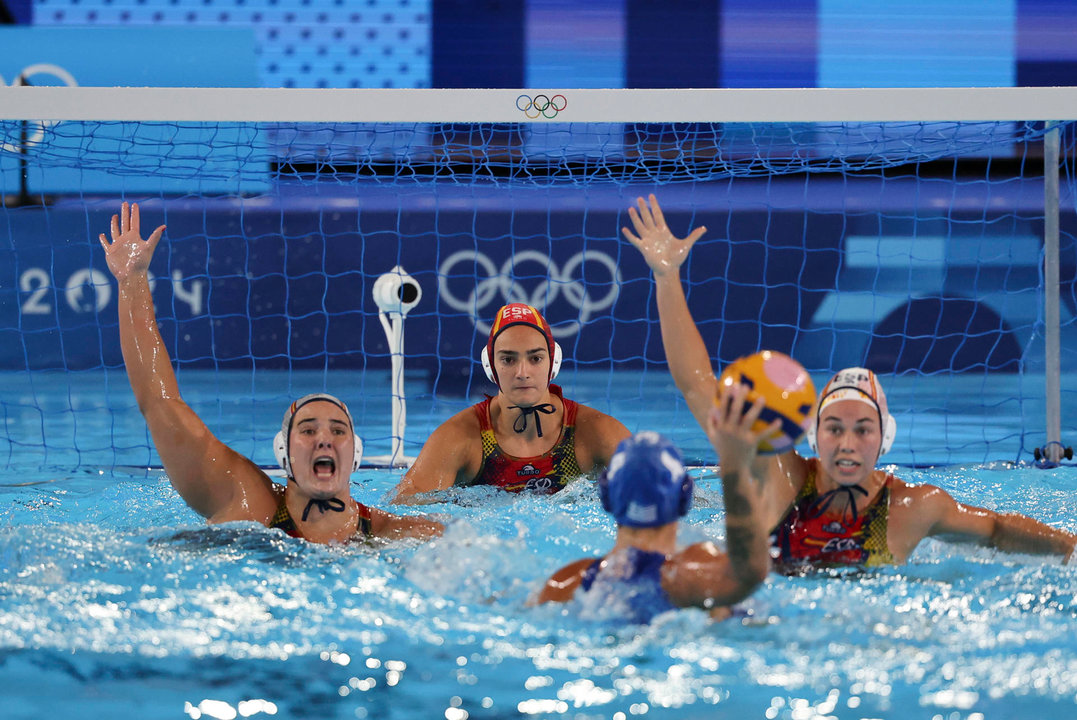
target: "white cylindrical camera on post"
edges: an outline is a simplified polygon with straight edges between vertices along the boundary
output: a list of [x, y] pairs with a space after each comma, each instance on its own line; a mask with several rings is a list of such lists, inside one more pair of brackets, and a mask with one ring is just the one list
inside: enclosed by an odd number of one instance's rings
[[401, 266], [397, 266], [388, 272], [380, 276], [375, 282], [373, 288], [373, 297], [381, 312], [405, 315], [418, 304], [422, 296], [421, 286]]
[[379, 309], [379, 318], [389, 344], [391, 360], [392, 412], [392, 448], [389, 456], [376, 458], [391, 467], [409, 466], [415, 459], [404, 455], [403, 444], [406, 421], [406, 410], [403, 373], [404, 343], [403, 325], [406, 314], [418, 304], [422, 296], [421, 286], [399, 265], [379, 277], [374, 283], [372, 295]]

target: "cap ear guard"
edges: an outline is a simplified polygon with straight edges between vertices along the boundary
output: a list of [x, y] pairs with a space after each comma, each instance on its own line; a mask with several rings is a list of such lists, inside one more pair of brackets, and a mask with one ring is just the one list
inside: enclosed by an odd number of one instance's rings
[[490, 360], [488, 348], [485, 345], [482, 349], [480, 356], [480, 360], [484, 371], [488, 379], [494, 384], [499, 386], [497, 379]]
[[[488, 379], [494, 384], [500, 387], [489, 355], [489, 351], [488, 347], [484, 346], [480, 354], [480, 360], [484, 371]], [[551, 381], [557, 377], [563, 360], [563, 353], [560, 344], [555, 341], [549, 381]]]
[[885, 454], [890, 451], [896, 436], [896, 429], [897, 431], [896, 421], [893, 416], [888, 413], [884, 424], [883, 435], [880, 451], [880, 456]]
[[[289, 463], [287, 439], [282, 431], [278, 431], [273, 442], [273, 447], [274, 455], [279, 465], [284, 471], [286, 475], [289, 479], [293, 477], [293, 473]], [[350, 472], [355, 472], [361, 465], [363, 453], [363, 444], [359, 436], [353, 433], [354, 448], [353, 457], [353, 465]]]
[[274, 438], [273, 445], [274, 455], [279, 466], [284, 470], [285, 474], [288, 478], [292, 478], [292, 474], [288, 457], [287, 446], [287, 441], [283, 431], [279, 431]]

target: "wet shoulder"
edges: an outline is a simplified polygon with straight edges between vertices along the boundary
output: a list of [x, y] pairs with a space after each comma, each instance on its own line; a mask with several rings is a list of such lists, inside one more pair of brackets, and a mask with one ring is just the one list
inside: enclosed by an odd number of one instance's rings
[[631, 434], [627, 427], [617, 419], [600, 411], [585, 405], [578, 405], [575, 423], [575, 434], [578, 452], [583, 449], [594, 462], [590, 464], [606, 464], [620, 442]]
[[237, 482], [234, 495], [227, 508], [207, 519], [212, 524], [236, 521], [253, 521], [268, 525], [272, 520], [284, 498], [285, 486], [272, 481], [265, 473], [259, 470], [258, 474]]

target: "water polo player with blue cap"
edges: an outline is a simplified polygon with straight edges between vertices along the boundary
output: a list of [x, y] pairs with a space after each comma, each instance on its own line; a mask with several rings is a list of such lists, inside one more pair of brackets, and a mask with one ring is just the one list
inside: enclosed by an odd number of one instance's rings
[[[922, 539], [929, 536], [990, 546], [1005, 551], [1071, 557], [1077, 536], [1016, 513], [1003, 514], [958, 502], [938, 486], [909, 484], [874, 467], [893, 442], [897, 430], [879, 379], [869, 369], [850, 368], [837, 372], [823, 389], [812, 422], [814, 458], [804, 458], [794, 449], [755, 461], [766, 467], [755, 471], [767, 475], [766, 526], [773, 531], [781, 567], [904, 563]], [[705, 226], [694, 229], [684, 240], [671, 233], [656, 198], [652, 195], [628, 210], [633, 229], [623, 228], [623, 235], [640, 251], [653, 273], [664, 347], [672, 376], [699, 425], [704, 427], [719, 386], [707, 349], [690, 314], [679, 273], [694, 243], [706, 232]]]
[[397, 487], [396, 501], [405, 501], [415, 495], [456, 486], [488, 485], [512, 492], [555, 493], [582, 475], [605, 466], [619, 441], [630, 434], [623, 424], [612, 417], [564, 397], [561, 388], [552, 382], [561, 367], [561, 350], [546, 319], [535, 307], [521, 303], [512, 303], [499, 308], [479, 360], [498, 393], [451, 417], [431, 434], [416, 461]]
[[350, 476], [357, 467], [363, 451], [346, 404], [328, 394], [309, 395], [290, 405], [274, 444], [274, 453], [289, 479], [286, 487], [272, 481], [262, 469], [218, 440], [181, 397], [170, 359], [157, 325], [147, 272], [154, 250], [166, 227], [157, 227], [147, 240], [142, 240], [138, 205], [124, 202], [119, 216], [112, 216], [111, 241], [100, 234], [109, 269], [117, 280], [121, 348], [130, 384], [169, 479], [188, 505], [210, 522], [254, 521], [318, 543], [345, 542], [370, 535], [389, 537], [404, 535], [424, 537], [440, 533], [442, 524], [419, 517], [398, 516], [357, 503], [350, 495]]
[[553, 574], [533, 601], [537, 603], [578, 601], [586, 608], [600, 608], [603, 616], [643, 624], [662, 612], [681, 607], [702, 607], [718, 619], [728, 616], [730, 606], [746, 598], [768, 574], [769, 562], [767, 537], [760, 513], [761, 485], [750, 473], [759, 440], [775, 426], [754, 433], [751, 428], [762, 408], [761, 402], [746, 407], [744, 388], [739, 386], [723, 394], [722, 402], [708, 414], [708, 435], [723, 457], [722, 486], [726, 509], [727, 552], [720, 552], [712, 542], [695, 543], [678, 551], [676, 541], [679, 519], [688, 513], [692, 503], [693, 482], [684, 467], [679, 450], [666, 438], [654, 432], [641, 432], [622, 441], [599, 483], [601, 503], [618, 524], [614, 548], [601, 559], [585, 558], [568, 565]]

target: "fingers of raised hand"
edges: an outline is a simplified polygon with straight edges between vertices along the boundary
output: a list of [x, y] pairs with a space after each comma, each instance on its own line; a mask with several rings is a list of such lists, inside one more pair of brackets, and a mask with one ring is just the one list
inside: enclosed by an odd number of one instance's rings
[[665, 221], [664, 216], [656, 197], [652, 192], [648, 197], [651, 213], [653, 216], [655, 224], [659, 226], [665, 226]]
[[757, 433], [756, 434], [757, 446], [759, 442], [767, 439], [777, 437], [781, 432], [782, 424], [780, 419], [775, 419], [765, 428]]
[[706, 231], [706, 226], [701, 226], [697, 228], [685, 239], [686, 247], [690, 248], [695, 242], [699, 240]]
[[[765, 399], [761, 396], [756, 398], [748, 408], [744, 410], [741, 419], [741, 426], [747, 429], [752, 427], [759, 417], [765, 405]], [[740, 386], [745, 388], [744, 397], [747, 398], [748, 392], [746, 386]]]
[[127, 201], [121, 204], [120, 221], [119, 229], [121, 233], [126, 233], [130, 228], [130, 214], [131, 216], [130, 205]]
[[747, 396], [750, 391], [748, 387], [739, 383], [735, 383], [722, 386], [719, 395], [719, 407], [722, 408], [724, 417], [730, 422], [735, 422], [742, 418], [745, 411], [744, 407]]
[[656, 221], [646, 200], [642, 197], [638, 197], [636, 202], [637, 208], [630, 208], [630, 213], [638, 211], [638, 215], [642, 224], [650, 229], [656, 227]]
[[166, 228], [164, 224], [155, 229], [148, 239], [147, 243], [151, 249], [155, 248], [162, 236]]
[[114, 214], [111, 219], [111, 235], [113, 241], [117, 240], [121, 233], [120, 226], [120, 220], [119, 216]]

